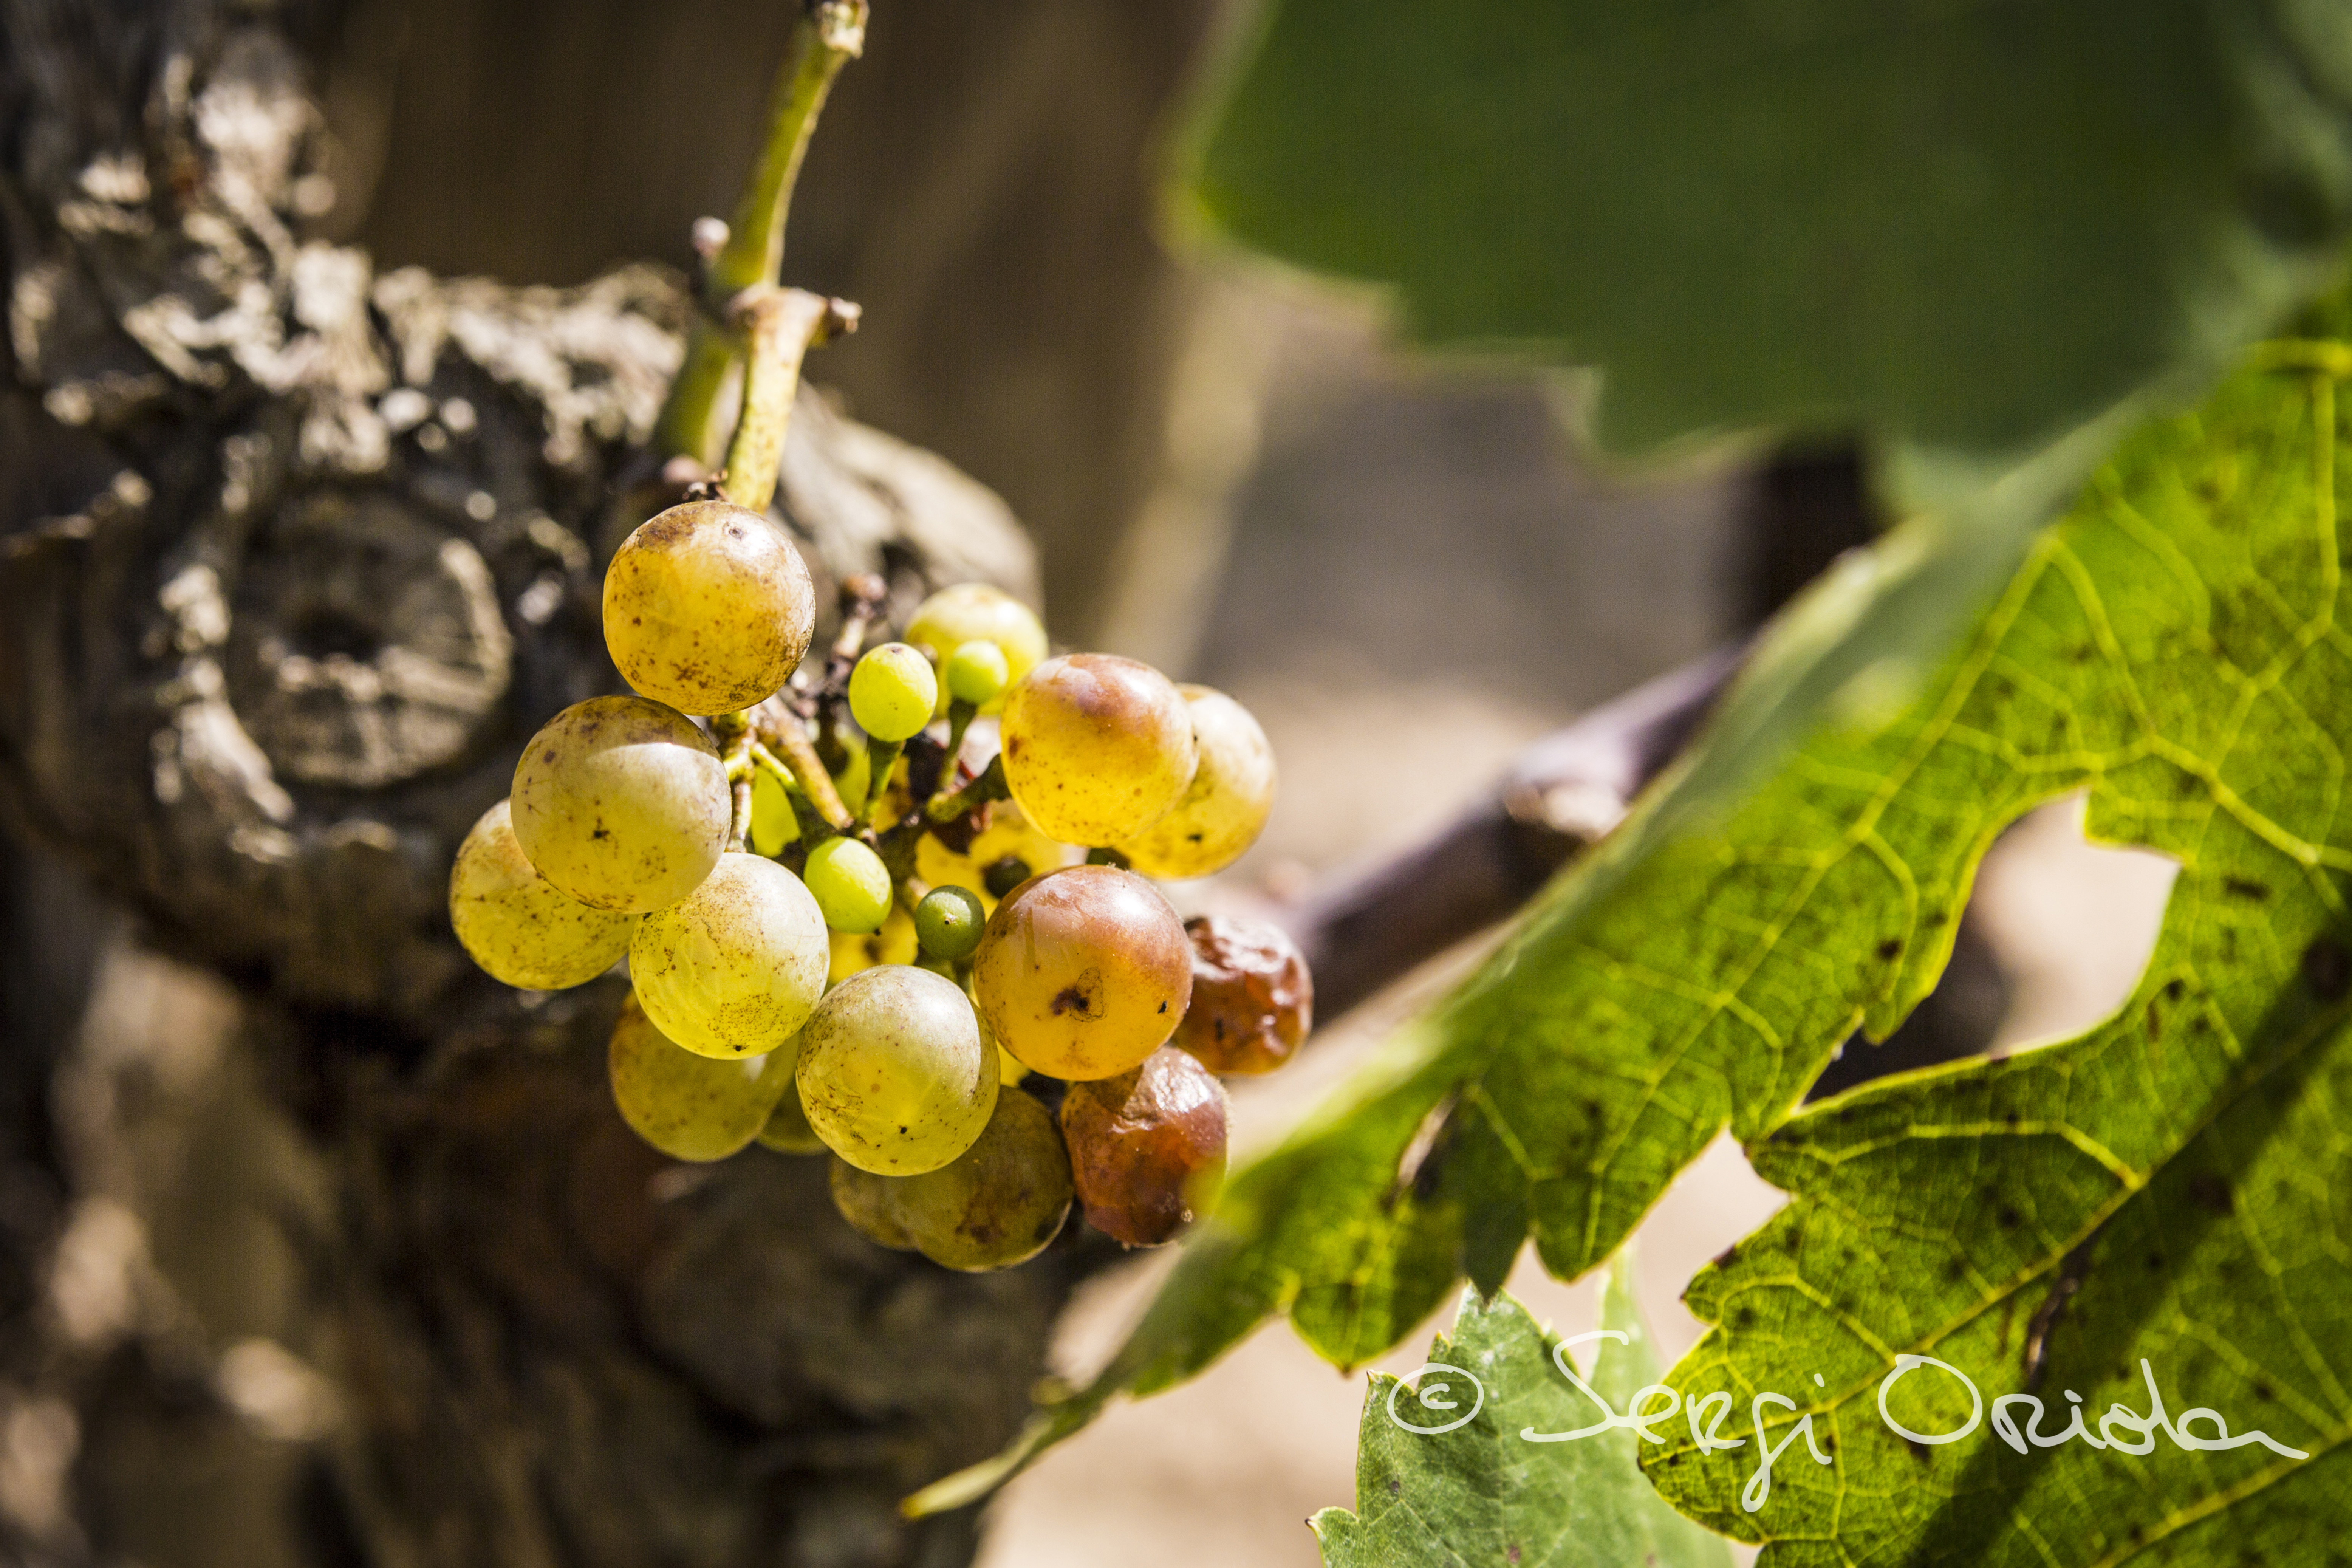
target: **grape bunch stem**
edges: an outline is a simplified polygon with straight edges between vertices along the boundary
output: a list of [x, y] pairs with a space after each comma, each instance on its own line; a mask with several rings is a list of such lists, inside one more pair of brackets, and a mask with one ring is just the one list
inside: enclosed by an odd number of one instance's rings
[[770, 765], [778, 768], [794, 793], [806, 800], [829, 829], [836, 834], [849, 831], [854, 822], [800, 717], [772, 701], [752, 710], [752, 724], [756, 741], [755, 760], [764, 754]]
[[767, 141], [742, 193], [726, 239], [712, 258], [703, 282], [703, 305], [690, 333], [686, 357], [661, 416], [658, 439], [666, 450], [711, 466], [719, 458], [719, 413], [723, 393], [743, 348], [722, 315], [746, 289], [778, 282], [791, 196], [820, 112], [840, 68], [862, 52], [867, 13], [866, 0], [804, 0], [772, 99]]
[[745, 329], [748, 354], [741, 413], [727, 453], [722, 490], [729, 501], [763, 514], [773, 499], [805, 353], [834, 336], [855, 331], [860, 313], [857, 305], [797, 289], [759, 285], [740, 296], [732, 312]]

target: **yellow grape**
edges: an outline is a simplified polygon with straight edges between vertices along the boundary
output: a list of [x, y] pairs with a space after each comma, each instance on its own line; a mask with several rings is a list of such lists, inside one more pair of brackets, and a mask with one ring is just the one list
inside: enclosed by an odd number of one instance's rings
[[692, 714], [727, 713], [751, 707], [781, 688], [806, 652], [814, 628], [814, 595], [807, 571], [793, 543], [765, 518], [725, 500], [712, 500], [673, 506], [637, 528], [614, 557], [604, 580], [603, 612], [607, 647], [623, 675], [639, 693]]
[[824, 989], [829, 949], [822, 916], [806, 887], [782, 866], [752, 854], [726, 854], [708, 879], [684, 900], [645, 920], [631, 944], [631, 975], [646, 1013], [667, 1037], [690, 1051], [715, 1058], [737, 1058], [768, 1052], [785, 1045], [806, 1020]]
[[755, 773], [751, 828], [751, 847], [761, 856], [772, 858], [801, 835], [798, 821], [783, 784], [763, 766]]
[[[955, 585], [935, 593], [919, 605], [905, 632], [905, 641], [927, 648], [942, 668], [963, 643], [982, 639], [994, 644], [1005, 657], [1008, 686], [1018, 681], [1047, 656], [1046, 633], [1034, 610], [990, 584], [973, 583]], [[950, 697], [942, 682], [936, 700], [935, 713], [944, 713]], [[1002, 698], [981, 710], [992, 713], [1003, 707]]]
[[837, 1157], [831, 1162], [829, 1183], [835, 1207], [845, 1220], [860, 1234], [881, 1247], [900, 1251], [915, 1250], [915, 1242], [897, 1219], [892, 1196], [898, 1179], [864, 1171]]
[[919, 953], [919, 938], [911, 915], [895, 903], [878, 931], [869, 934], [829, 931], [828, 984], [836, 984], [852, 975], [880, 964], [913, 964]]
[[953, 982], [918, 967], [887, 965], [859, 972], [824, 995], [803, 1033], [797, 1079], [803, 1109], [814, 1130], [844, 1161], [881, 1175], [912, 1175], [945, 1165], [970, 1146], [986, 1125], [999, 1091], [996, 1054], [982, 1042], [971, 1002]]
[[479, 818], [459, 847], [449, 882], [449, 913], [456, 936], [478, 964], [499, 982], [524, 989], [552, 990], [580, 984], [607, 971], [625, 952], [640, 916], [591, 908], [568, 896], [535, 870], [512, 832], [509, 802], [501, 799]]
[[987, 1126], [968, 1151], [938, 1170], [892, 1182], [885, 1194], [891, 1218], [924, 1256], [947, 1268], [973, 1272], [1013, 1267], [1041, 1252], [1061, 1229], [1074, 1195], [1070, 1161], [1054, 1116], [1028, 1093], [1001, 1092]]
[[760, 1134], [791, 1086], [795, 1056], [792, 1044], [761, 1056], [721, 1060], [688, 1051], [662, 1035], [633, 996], [626, 1003], [608, 1045], [608, 1073], [616, 1106], [625, 1121], [652, 1146], [678, 1160], [702, 1162], [724, 1159], [746, 1147]]
[[1276, 773], [1273, 751], [1261, 727], [1245, 708], [1226, 695], [1203, 686], [1180, 686], [1192, 721], [1198, 760], [1191, 782], [1177, 805], [1138, 835], [1118, 846], [1137, 871], [1171, 879], [1202, 877], [1229, 866], [1255, 842], [1269, 816], [1276, 795]]
[[1149, 666], [1108, 655], [1081, 654], [1046, 660], [1008, 693], [1000, 731], [1007, 784], [1028, 821], [1052, 838], [1085, 846], [1110, 846], [1137, 834], [1175, 806], [1192, 780], [1197, 760], [1192, 721], [1184, 699], [1167, 677]]
[[1191, 945], [1180, 919], [1153, 885], [1132, 872], [1107, 866], [1077, 866], [1030, 880], [1007, 897], [991, 918], [972, 965], [973, 994], [1002, 1048], [1034, 1070], [1075, 1081], [1108, 1078], [1133, 1068], [1170, 1037], [1189, 1004], [1192, 975]]
[[538, 871], [569, 896], [598, 909], [644, 912], [664, 908], [690, 894], [717, 864], [729, 833], [732, 797], [714, 744], [681, 712], [642, 697], [594, 698], [564, 710], [539, 731], [523, 752], [513, 780], [510, 823], [522, 850]]
[[[789, 1078], [783, 1090], [767, 1121], [757, 1135], [757, 1142], [769, 1149], [787, 1154], [809, 1154], [825, 1152], [825, 1147], [811, 1127], [800, 1100], [796, 1083]], [[796, 1040], [793, 1048], [796, 1065], [798, 1046]]]

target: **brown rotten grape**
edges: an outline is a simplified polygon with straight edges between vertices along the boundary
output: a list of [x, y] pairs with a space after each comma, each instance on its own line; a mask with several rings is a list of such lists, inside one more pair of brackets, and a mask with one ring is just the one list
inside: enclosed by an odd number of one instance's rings
[[1171, 1238], [1223, 1179], [1228, 1120], [1224, 1088], [1198, 1060], [1181, 1050], [1163, 1047], [1135, 1069], [1113, 1079], [1070, 1085], [1060, 1119], [1075, 1184], [1087, 1223], [1129, 1246], [1155, 1247]]
[[1169, 1038], [1186, 1008], [1192, 985], [1192, 950], [1180, 920], [1151, 883], [1122, 868], [1078, 865], [1027, 880], [1003, 901], [988, 921], [972, 963], [974, 997], [994, 1037], [1009, 1054], [1034, 1070], [1073, 1080], [1106, 1079], [1132, 1068]]
[[890, 1216], [924, 1256], [946, 1267], [971, 1273], [1012, 1267], [1037, 1255], [1059, 1232], [1073, 1198], [1070, 1163], [1052, 1114], [1025, 1091], [1001, 1092], [988, 1125], [971, 1147], [944, 1168], [889, 1183]]
[[1272, 1071], [1287, 1061], [1312, 1026], [1313, 983], [1302, 955], [1286, 932], [1271, 923], [1223, 916], [1202, 916], [1185, 922], [1192, 952], [1192, 1000], [1171, 1042], [1217, 1074], [1255, 1075]]

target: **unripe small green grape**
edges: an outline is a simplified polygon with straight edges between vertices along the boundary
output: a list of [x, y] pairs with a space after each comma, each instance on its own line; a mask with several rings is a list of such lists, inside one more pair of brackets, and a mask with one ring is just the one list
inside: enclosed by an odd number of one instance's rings
[[[788, 1075], [786, 1085], [769, 1118], [757, 1135], [756, 1142], [772, 1151], [790, 1154], [812, 1154], [826, 1152], [825, 1147], [811, 1127], [800, 1101], [796, 1082]], [[793, 1047], [796, 1066], [798, 1047], [796, 1039]]]
[[626, 1004], [608, 1045], [608, 1074], [616, 1106], [629, 1126], [654, 1147], [679, 1161], [708, 1162], [727, 1158], [749, 1145], [770, 1121], [782, 1098], [790, 1090], [796, 1056], [790, 1043], [761, 1056], [721, 1060], [684, 1049], [660, 1033], [633, 995]]
[[836, 1156], [832, 1162], [829, 1173], [829, 1186], [837, 1211], [852, 1227], [867, 1239], [887, 1248], [901, 1251], [916, 1250], [916, 1243], [897, 1218], [892, 1194], [898, 1179], [865, 1171]]
[[970, 1149], [940, 1169], [893, 1182], [885, 1195], [893, 1219], [924, 1256], [947, 1268], [972, 1273], [1013, 1267], [1040, 1253], [1060, 1230], [1074, 1197], [1070, 1163], [1055, 1116], [1025, 1091], [1000, 1092], [989, 1123]]
[[730, 829], [732, 801], [723, 765], [711, 741], [678, 710], [641, 697], [607, 696], [574, 704], [549, 721], [525, 749], [513, 778], [511, 821], [516, 838], [536, 870], [567, 894], [594, 908], [640, 912], [662, 909], [690, 894], [717, 864]]
[[813, 1128], [835, 1153], [863, 1170], [887, 1175], [913, 1175], [942, 1166], [968, 1149], [987, 1123], [1000, 1088], [995, 1053], [985, 1047], [970, 1001], [954, 983], [918, 967], [885, 964], [855, 974], [825, 994], [803, 1032], [798, 1078], [802, 1104]]
[[592, 908], [570, 897], [538, 873], [523, 852], [512, 830], [509, 802], [501, 799], [480, 817], [461, 845], [450, 875], [449, 909], [454, 932], [476, 963], [499, 981], [524, 989], [554, 990], [580, 984], [605, 972], [625, 952], [640, 916]]
[[1036, 1071], [1072, 1080], [1098, 1079], [1125, 1072], [1145, 1059], [1173, 1033], [1190, 1001], [1193, 954], [1181, 922], [1155, 887], [1132, 872], [1108, 866], [1078, 866], [1034, 878], [1007, 896], [992, 916], [973, 961], [972, 991], [997, 1041], [1007, 1052]]
[[862, 934], [878, 932], [892, 906], [893, 888], [888, 870], [877, 854], [861, 840], [839, 836], [819, 843], [807, 856], [803, 876], [827, 924], [834, 931]]
[[931, 721], [938, 694], [938, 681], [930, 662], [920, 650], [906, 643], [890, 643], [867, 650], [854, 668], [847, 686], [851, 716], [869, 737], [888, 743], [901, 742], [919, 732]]
[[961, 645], [947, 658], [942, 671], [949, 693], [953, 699], [981, 706], [995, 701], [1010, 684], [1010, 666], [1000, 646], [985, 639], [973, 639]]
[[763, 1054], [785, 1045], [807, 1019], [824, 989], [831, 952], [823, 917], [810, 890], [784, 867], [756, 855], [726, 854], [704, 883], [678, 903], [646, 919], [631, 942], [631, 976], [646, 1016], [669, 1037], [687, 1049], [719, 1058]]
[[773, 773], [761, 767], [754, 775], [751, 831], [751, 848], [761, 856], [774, 858], [784, 846], [798, 839], [801, 828], [785, 788]]
[[1148, 665], [1109, 655], [1080, 654], [1046, 660], [1006, 696], [1001, 735], [1007, 785], [1028, 821], [1052, 838], [1091, 847], [1114, 845], [1138, 834], [1178, 804], [1194, 774], [1197, 754], [1190, 710], [1172, 681]]
[[951, 963], [969, 957], [978, 946], [987, 918], [979, 896], [965, 887], [950, 885], [933, 888], [917, 905], [914, 913], [919, 943], [925, 955]]
[[814, 595], [806, 567], [791, 542], [765, 518], [721, 499], [674, 506], [638, 527], [617, 552], [606, 572], [602, 600], [608, 650], [622, 674], [638, 692], [688, 713], [708, 715], [748, 709], [782, 687], [806, 652], [814, 629]]
[[1232, 864], [1255, 842], [1270, 815], [1276, 795], [1276, 773], [1273, 751], [1261, 727], [1245, 708], [1224, 694], [1200, 685], [1181, 686], [1195, 735], [1198, 762], [1186, 791], [1175, 806], [1136, 836], [1118, 845], [1134, 868], [1152, 877], [1172, 879], [1203, 877]]
[[[954, 585], [935, 593], [919, 605], [906, 627], [905, 639], [927, 649], [943, 662], [965, 643], [978, 639], [994, 643], [1004, 655], [1007, 665], [1006, 685], [1015, 684], [1047, 656], [1046, 632], [1035, 614], [1015, 598], [989, 584], [973, 583]], [[1001, 697], [983, 708], [991, 711], [1003, 701]], [[944, 691], [937, 712], [946, 708]]]

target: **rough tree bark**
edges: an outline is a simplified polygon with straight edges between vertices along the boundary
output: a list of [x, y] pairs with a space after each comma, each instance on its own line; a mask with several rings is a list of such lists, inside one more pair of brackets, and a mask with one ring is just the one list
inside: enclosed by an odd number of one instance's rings
[[[9, 318], [0, 408], [0, 816], [27, 847], [8, 850], [0, 924], [0, 1549], [22, 1563], [288, 1565], [960, 1563], [973, 1546], [969, 1517], [903, 1526], [892, 1508], [907, 1488], [998, 1447], [1024, 1407], [1055, 1309], [1097, 1256], [1074, 1238], [1029, 1268], [958, 1277], [863, 1244], [831, 1212], [820, 1163], [752, 1153], [711, 1169], [671, 1164], [626, 1132], [603, 1089], [602, 1044], [619, 999], [612, 981], [546, 999], [509, 993], [475, 973], [447, 936], [441, 881], [462, 831], [502, 793], [520, 742], [557, 708], [614, 684], [598, 631], [598, 570], [644, 498], [643, 442], [676, 361], [686, 304], [677, 279], [635, 268], [563, 292], [442, 279], [301, 237], [326, 205], [310, 48], [333, 30], [340, 5], [0, 0], [0, 240]], [[982, 577], [1034, 595], [1033, 557], [1003, 504], [942, 462], [844, 418], [804, 392], [778, 506], [820, 577], [878, 569], [904, 605], [935, 580]], [[117, 950], [113, 1012], [73, 1030], [103, 914], [47, 858], [54, 851], [140, 921], [151, 944], [218, 981]]]

